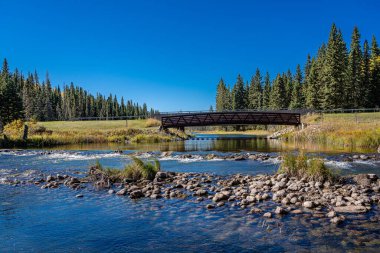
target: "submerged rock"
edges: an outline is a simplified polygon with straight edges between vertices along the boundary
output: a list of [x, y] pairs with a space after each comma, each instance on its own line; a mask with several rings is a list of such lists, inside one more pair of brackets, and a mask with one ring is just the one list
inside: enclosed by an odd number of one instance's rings
[[344, 206], [334, 207], [334, 211], [340, 213], [364, 213], [368, 211], [366, 207], [362, 206], [356, 206], [350, 205], [352, 206]]

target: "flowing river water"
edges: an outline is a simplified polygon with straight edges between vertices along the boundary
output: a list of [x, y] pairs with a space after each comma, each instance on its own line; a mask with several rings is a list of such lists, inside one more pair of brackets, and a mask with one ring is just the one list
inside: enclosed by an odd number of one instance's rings
[[[162, 170], [178, 172], [205, 172], [225, 176], [239, 173], [251, 175], [274, 173], [279, 168], [279, 161], [276, 157], [283, 152], [292, 152], [302, 149], [323, 157], [326, 161], [326, 165], [341, 174], [373, 173], [380, 176], [380, 161], [358, 159], [352, 162], [344, 158], [356, 154], [364, 154], [371, 155], [372, 150], [352, 150], [336, 147], [327, 147], [289, 144], [248, 136], [197, 135], [193, 140], [159, 144], [99, 145], [68, 146], [47, 150], [9, 150], [0, 152], [0, 252], [7, 252], [75, 252], [79, 251], [104, 252], [193, 252], [197, 251], [210, 252], [278, 252], [289, 251], [344, 252], [352, 250], [377, 252], [380, 247], [380, 208], [376, 204], [369, 213], [347, 215], [347, 219], [343, 224], [337, 225], [331, 224], [329, 219], [307, 215], [298, 216], [291, 214], [266, 221], [261, 214], [249, 214], [248, 210], [226, 205], [212, 210], [205, 208], [206, 203], [200, 204], [192, 199], [148, 199], [132, 200], [128, 197], [107, 194], [107, 190], [97, 191], [86, 188], [77, 191], [64, 187], [56, 189], [42, 189], [32, 184], [19, 184], [15, 186], [1, 183], [10, 178], [29, 179], [41, 174], [83, 174], [97, 159], [105, 166], [121, 168], [131, 160], [128, 154], [138, 151], [141, 158], [159, 157]], [[237, 161], [218, 159], [206, 160], [205, 156], [212, 153], [223, 156], [235, 153], [267, 153], [272, 157], [264, 161], [249, 160]], [[161, 157], [160, 152], [173, 151], [169, 156]], [[115, 149], [123, 149], [123, 154], [115, 153]], [[83, 194], [84, 198], [75, 198], [78, 193]]]

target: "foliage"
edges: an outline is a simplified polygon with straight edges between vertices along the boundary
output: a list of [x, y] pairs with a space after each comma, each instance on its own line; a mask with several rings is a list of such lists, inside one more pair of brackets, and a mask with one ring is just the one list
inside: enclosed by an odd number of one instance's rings
[[146, 120], [145, 127], [159, 127], [161, 124], [162, 123], [158, 120], [154, 118], [150, 118]]
[[334, 181], [334, 176], [331, 170], [326, 167], [322, 158], [314, 158], [308, 159], [306, 155], [302, 153], [299, 153], [298, 156], [289, 153], [283, 156], [283, 161], [279, 169], [278, 173], [285, 173], [292, 177], [296, 177], [299, 179], [303, 178], [309, 181], [317, 181], [321, 182], [328, 181]]
[[137, 157], [132, 157], [132, 162], [124, 167], [124, 169], [104, 168], [98, 160], [94, 165], [90, 167], [89, 171], [89, 175], [99, 186], [99, 182], [103, 186], [109, 186], [109, 182], [115, 183], [116, 182], [122, 182], [128, 179], [129, 180], [137, 181], [142, 179], [149, 180], [153, 180], [158, 171], [160, 171], [160, 164], [158, 160], [151, 162], [145, 162]]
[[3, 132], [8, 136], [21, 136], [21, 135], [23, 132], [24, 127], [24, 123], [22, 120], [18, 119], [13, 121], [12, 122], [5, 125]]

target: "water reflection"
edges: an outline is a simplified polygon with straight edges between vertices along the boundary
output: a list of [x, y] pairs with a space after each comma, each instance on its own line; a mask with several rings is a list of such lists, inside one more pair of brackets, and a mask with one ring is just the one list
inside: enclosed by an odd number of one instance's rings
[[375, 149], [346, 147], [337, 145], [327, 145], [292, 141], [272, 140], [267, 139], [260, 136], [250, 135], [228, 135], [206, 134], [196, 134], [191, 140], [162, 143], [137, 143], [117, 144], [113, 143], [107, 144], [89, 144], [75, 145], [59, 146], [51, 149], [76, 150], [114, 150], [118, 149], [127, 150], [156, 151], [176, 151], [180, 152], [203, 151], [237, 152], [243, 151], [270, 152], [284, 152], [296, 150], [303, 150], [307, 152], [330, 153], [368, 153], [375, 152]]

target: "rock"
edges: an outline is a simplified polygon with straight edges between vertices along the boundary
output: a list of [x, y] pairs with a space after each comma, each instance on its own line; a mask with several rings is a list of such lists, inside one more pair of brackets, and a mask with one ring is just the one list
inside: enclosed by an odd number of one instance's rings
[[251, 209], [249, 213], [253, 214], [256, 213], [260, 213], [263, 211], [261, 209], [257, 208], [256, 209], [255, 207]]
[[279, 206], [277, 206], [276, 210], [275, 208], [275, 213], [278, 214], [285, 214], [286, 213], [285, 209]]
[[350, 206], [346, 206], [334, 207], [334, 211], [340, 213], [364, 213], [368, 211], [366, 207], [362, 206], [356, 206], [352, 205]]
[[132, 191], [129, 195], [131, 199], [135, 199], [143, 197], [144, 195], [141, 190], [134, 190], [136, 191]]
[[367, 174], [359, 174], [354, 177], [354, 181], [359, 184], [366, 187], [371, 185], [371, 180]]
[[295, 204], [299, 201], [298, 200], [297, 197], [294, 197], [290, 199], [290, 203]]
[[217, 207], [220, 207], [225, 205], [225, 203], [223, 202], [219, 202], [218, 204], [217, 202]]
[[168, 177], [166, 176], [168, 176], [166, 172], [164, 172], [160, 171], [156, 173], [155, 178], [164, 179]]
[[380, 144], [377, 150], [378, 153], [380, 153]]
[[303, 211], [299, 209], [295, 209], [297, 210], [293, 210], [289, 213], [295, 214], [299, 214], [303, 213]]
[[229, 196], [226, 195], [222, 193], [216, 193], [212, 200], [215, 202], [218, 202], [224, 200], [228, 200]]
[[311, 201], [305, 201], [303, 204], [304, 207], [307, 208], [313, 208], [314, 207], [314, 203]]
[[115, 194], [118, 195], [126, 195], [127, 191], [127, 188], [124, 188], [120, 190]]
[[76, 198], [82, 198], [83, 196], [83, 194], [78, 194], [77, 193]]
[[252, 203], [256, 201], [256, 198], [253, 196], [250, 195], [246, 197], [246, 200], [250, 203]]
[[108, 192], [108, 194], [114, 194], [116, 192], [112, 189], [111, 188]]
[[150, 195], [150, 198], [153, 199], [157, 199], [161, 198], [161, 195], [157, 194], [154, 194]]
[[360, 159], [365, 160], [367, 160], [369, 157], [366, 155], [362, 155], [364, 154], [360, 155]]
[[234, 159], [236, 161], [240, 161], [245, 160], [245, 159], [243, 155], [238, 155], [240, 156], [235, 156]]
[[55, 180], [55, 177], [51, 175], [48, 175], [46, 179], [46, 182], [50, 182]]
[[203, 189], [200, 189], [196, 191], [195, 195], [198, 196], [203, 196], [208, 194], [208, 192], [207, 191]]
[[337, 216], [333, 218], [332, 217], [331, 222], [335, 224], [339, 224], [345, 220], [345, 217], [343, 216]]
[[336, 212], [334, 211], [330, 211], [329, 214], [328, 212], [326, 216], [329, 218], [332, 218], [336, 216]]
[[206, 208], [209, 209], [213, 209], [216, 207], [214, 205], [210, 204], [206, 205]]
[[264, 213], [263, 217], [267, 218], [271, 218], [272, 217], [272, 213], [268, 212]]
[[283, 198], [285, 199], [282, 199], [281, 203], [284, 205], [288, 205], [290, 202], [291, 201], [287, 198]]

